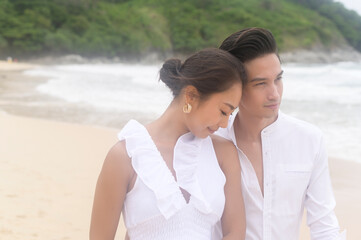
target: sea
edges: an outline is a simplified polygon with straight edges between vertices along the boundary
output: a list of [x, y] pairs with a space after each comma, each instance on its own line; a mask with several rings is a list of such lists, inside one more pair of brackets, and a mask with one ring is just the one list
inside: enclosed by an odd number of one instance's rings
[[[329, 64], [283, 64], [284, 75], [283, 79], [284, 89], [281, 111], [288, 114], [309, 122], [319, 127], [324, 133], [330, 157], [353, 161], [361, 163], [361, 62], [341, 62]], [[158, 80], [161, 64], [156, 63], [151, 65], [116, 63], [110, 64], [86, 64], [50, 65], [26, 71], [25, 74], [33, 76], [42, 76], [50, 79], [37, 86], [36, 91], [60, 99], [65, 102], [74, 104], [87, 105], [99, 110], [117, 113], [139, 113], [154, 119], [162, 114], [172, 99], [170, 91]], [[100, 124], [104, 124], [103, 118]]]

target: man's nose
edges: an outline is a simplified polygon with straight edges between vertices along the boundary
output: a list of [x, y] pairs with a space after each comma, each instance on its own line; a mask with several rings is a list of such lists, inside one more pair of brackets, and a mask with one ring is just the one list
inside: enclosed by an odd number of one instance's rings
[[280, 95], [278, 87], [276, 84], [272, 84], [270, 87], [268, 94], [268, 98], [271, 100], [274, 100], [279, 99]]

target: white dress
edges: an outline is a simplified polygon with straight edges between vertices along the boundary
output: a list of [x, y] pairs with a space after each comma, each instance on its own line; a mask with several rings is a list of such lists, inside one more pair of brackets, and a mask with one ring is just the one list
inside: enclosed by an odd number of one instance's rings
[[[214, 239], [213, 232], [216, 224], [222, 216], [225, 202], [224, 189], [225, 177], [219, 166], [210, 137], [200, 139], [189, 133], [182, 135], [175, 144], [173, 165], [177, 178], [177, 182], [162, 158], [146, 128], [135, 120], [130, 120], [118, 135], [119, 140], [125, 140], [127, 152], [132, 161], [132, 165], [137, 175], [135, 184], [131, 191], [127, 194], [124, 202], [123, 213], [124, 222], [131, 240], [207, 240]], [[191, 195], [188, 204], [181, 192], [181, 187]]]

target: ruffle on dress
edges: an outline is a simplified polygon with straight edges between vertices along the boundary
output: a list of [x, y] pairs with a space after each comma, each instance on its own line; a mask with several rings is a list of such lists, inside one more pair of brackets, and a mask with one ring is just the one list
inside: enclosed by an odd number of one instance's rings
[[168, 219], [180, 210], [187, 205], [186, 201], [180, 189], [180, 187], [187, 191], [191, 196], [188, 204], [192, 204], [197, 209], [204, 214], [213, 213], [220, 217], [211, 207], [204, 196], [198, 181], [196, 174], [198, 163], [198, 155], [203, 141], [207, 140], [212, 141], [209, 139], [203, 139], [195, 137], [192, 133], [187, 133], [181, 136], [178, 140], [175, 147], [174, 152], [173, 166], [177, 177], [177, 182], [162, 157], [146, 128], [141, 124], [134, 120], [130, 120], [121, 131], [118, 135], [119, 140], [125, 140], [128, 155], [131, 159], [133, 167], [138, 176], [142, 181], [155, 195], [157, 202], [157, 207], [163, 216]]
[[178, 186], [184, 189], [191, 195], [189, 203], [191, 203], [201, 212], [207, 214], [213, 211], [210, 205], [205, 198], [198, 181], [197, 174], [196, 176], [197, 170], [200, 150], [202, 143], [206, 139], [201, 139], [196, 137], [191, 133], [186, 133], [179, 138], [175, 146], [174, 155], [173, 166], [176, 173]]

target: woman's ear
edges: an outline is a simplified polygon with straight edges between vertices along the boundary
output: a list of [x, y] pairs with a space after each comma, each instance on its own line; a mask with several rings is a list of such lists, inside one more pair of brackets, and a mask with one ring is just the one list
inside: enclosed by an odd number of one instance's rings
[[185, 87], [184, 92], [185, 99], [186, 103], [193, 104], [197, 101], [199, 100], [200, 95], [198, 91], [194, 86], [190, 85], [189, 85]]

